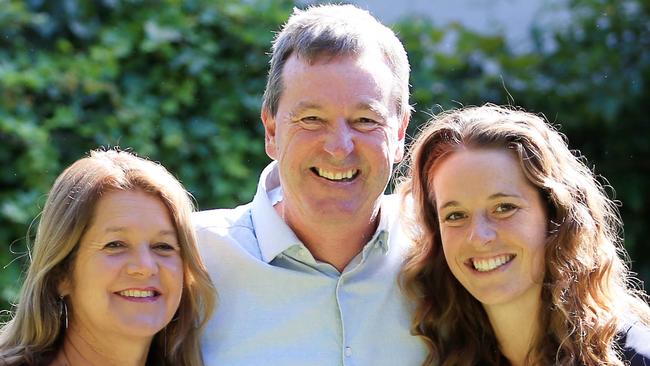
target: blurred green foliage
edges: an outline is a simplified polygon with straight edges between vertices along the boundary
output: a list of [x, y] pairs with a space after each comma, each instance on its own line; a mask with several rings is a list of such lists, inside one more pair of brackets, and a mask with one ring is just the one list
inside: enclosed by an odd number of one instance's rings
[[[223, 0], [0, 0], [0, 162], [4, 173], [0, 177], [0, 264], [7, 266], [0, 272], [0, 300], [4, 309], [15, 296], [27, 251], [27, 227], [43, 206], [48, 189], [61, 169], [94, 147], [120, 145], [161, 162], [176, 175], [196, 197], [200, 208], [229, 207], [251, 200], [260, 169], [268, 162], [263, 146], [263, 130], [258, 118], [273, 33], [288, 18], [294, 3], [288, 0], [250, 0], [238, 2]], [[442, 28], [422, 19], [408, 19], [394, 26], [407, 49], [412, 65], [412, 101], [417, 109], [409, 134], [414, 135], [418, 125], [442, 108], [493, 103], [519, 105], [535, 112], [544, 113], [568, 135], [571, 146], [582, 151], [598, 173], [608, 178], [620, 202], [626, 233], [626, 243], [643, 278], [650, 281], [650, 249], [641, 243], [650, 233], [644, 223], [650, 204], [650, 195], [644, 188], [650, 184], [650, 128], [648, 119], [650, 100], [650, 4], [641, 0], [570, 0], [571, 22], [560, 29], [532, 29], [533, 50], [516, 54], [501, 35], [479, 35], [457, 24]]]
[[[201, 208], [232, 206], [248, 200], [255, 188], [257, 174], [266, 163], [259, 114], [268, 61], [267, 53], [276, 28], [287, 19], [294, 4], [288, 1], [168, 0], [64, 0], [0, 0], [0, 160], [4, 173], [0, 178], [0, 244], [0, 262], [4, 265], [26, 251], [26, 227], [42, 208], [46, 192], [62, 169], [94, 147], [119, 145], [132, 148], [140, 154], [161, 162], [173, 172], [199, 200]], [[13, 264], [0, 272], [0, 298], [12, 299], [23, 266]]]

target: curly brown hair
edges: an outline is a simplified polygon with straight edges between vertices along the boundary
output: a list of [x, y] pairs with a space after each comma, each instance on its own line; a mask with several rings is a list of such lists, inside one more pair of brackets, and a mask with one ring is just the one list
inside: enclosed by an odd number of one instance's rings
[[405, 263], [400, 279], [404, 291], [417, 305], [412, 322], [412, 332], [425, 340], [430, 352], [425, 364], [456, 365], [501, 365], [509, 363], [499, 349], [499, 345], [483, 307], [455, 278], [448, 267], [442, 251], [435, 200], [431, 184], [432, 167], [443, 157], [461, 148], [501, 148], [514, 151], [527, 179], [538, 188], [545, 200], [549, 215], [549, 237], [546, 245], [541, 314], [537, 320], [540, 329], [527, 356], [527, 364], [560, 365], [624, 365], [614, 341], [625, 323], [637, 321], [647, 325], [650, 321], [650, 310], [646, 302], [647, 296], [636, 287], [627, 265], [627, 256], [621, 239], [622, 225], [616, 203], [608, 198], [602, 185], [584, 162], [584, 158], [569, 150], [565, 137], [539, 116], [514, 108], [487, 104], [481, 107], [470, 107], [440, 114], [427, 123], [413, 144], [407, 164], [409, 172], [399, 185], [399, 190], [406, 203], [407, 223], [415, 243]]

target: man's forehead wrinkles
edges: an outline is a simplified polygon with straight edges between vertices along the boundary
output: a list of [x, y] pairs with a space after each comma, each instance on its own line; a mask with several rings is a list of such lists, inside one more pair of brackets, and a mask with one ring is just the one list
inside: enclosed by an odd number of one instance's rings
[[[384, 104], [379, 101], [368, 98], [368, 101], [361, 101], [352, 107], [351, 111], [370, 111], [383, 116], [388, 114], [388, 108]], [[306, 110], [321, 110], [326, 109], [325, 105], [316, 101], [299, 101], [289, 112], [293, 114], [299, 113]]]

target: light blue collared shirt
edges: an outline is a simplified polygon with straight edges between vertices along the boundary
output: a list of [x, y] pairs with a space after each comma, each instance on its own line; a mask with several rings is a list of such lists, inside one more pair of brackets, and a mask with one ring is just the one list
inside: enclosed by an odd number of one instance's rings
[[276, 163], [271, 163], [261, 174], [257, 192], [252, 203], [234, 209], [203, 211], [194, 215], [201, 254], [219, 294], [217, 309], [202, 338], [202, 348], [205, 365], [223, 365], [370, 366], [421, 365], [426, 355], [426, 347], [420, 339], [410, 335], [411, 308], [400, 292], [396, 279], [409, 242], [399, 229], [397, 198], [389, 196], [383, 197], [378, 228], [373, 237], [341, 273], [332, 265], [317, 261], [272, 207], [282, 197]]

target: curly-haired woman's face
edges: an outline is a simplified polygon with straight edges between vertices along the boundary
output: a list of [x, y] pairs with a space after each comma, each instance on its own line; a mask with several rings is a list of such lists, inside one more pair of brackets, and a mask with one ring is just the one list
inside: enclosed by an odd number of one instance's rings
[[536, 187], [527, 180], [514, 153], [503, 149], [471, 149], [455, 152], [441, 160], [429, 174], [435, 195], [444, 255], [451, 271], [463, 286], [486, 307], [505, 304], [522, 304], [529, 301], [537, 302], [540, 298], [544, 264], [544, 249], [547, 232], [547, 216], [542, 198]]

